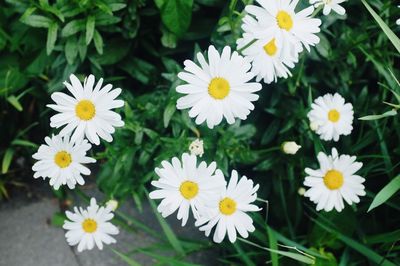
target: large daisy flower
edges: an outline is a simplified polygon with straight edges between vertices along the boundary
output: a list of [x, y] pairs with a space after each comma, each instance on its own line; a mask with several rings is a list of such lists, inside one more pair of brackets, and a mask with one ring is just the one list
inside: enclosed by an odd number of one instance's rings
[[320, 135], [320, 138], [327, 141], [330, 140], [338, 141], [340, 135], [349, 135], [353, 129], [352, 125], [353, 121], [353, 113], [354, 115], [353, 107], [351, 103], [345, 103], [344, 98], [340, 94], [336, 93], [333, 95], [328, 93], [323, 96], [318, 97], [311, 106], [312, 110], [307, 115], [311, 123], [315, 125], [316, 133]]
[[187, 95], [180, 98], [177, 102], [177, 109], [184, 109], [190, 108], [189, 116], [193, 118], [196, 117], [195, 124], [201, 124], [205, 121], [210, 129], [221, 123], [224, 116], [229, 124], [233, 124], [236, 118], [245, 120], [254, 106], [252, 102], [258, 100], [259, 96], [253, 93], [261, 89], [261, 84], [252, 82], [249, 82], [255, 75], [249, 72], [251, 65], [241, 56], [236, 51], [232, 53], [230, 47], [225, 46], [221, 55], [220, 55], [213, 45], [208, 48], [208, 64], [201, 53], [196, 54], [200, 67], [189, 59], [184, 62], [185, 67], [183, 72], [178, 73], [178, 77], [189, 84], [177, 86], [176, 91]]
[[310, 50], [310, 46], [313, 46], [319, 42], [319, 38], [316, 33], [320, 32], [321, 19], [313, 18], [311, 16], [314, 10], [313, 5], [296, 13], [295, 10], [298, 0], [283, 0], [279, 1], [257, 0], [261, 7], [253, 5], [246, 6], [245, 10], [251, 15], [255, 17], [260, 25], [261, 30], [258, 33], [260, 37], [273, 35], [276, 38], [281, 39], [286, 43], [292, 44], [297, 52], [303, 51], [301, 45], [302, 43], [309, 52]]
[[360, 202], [359, 196], [364, 196], [366, 193], [362, 183], [366, 180], [360, 176], [355, 174], [362, 166], [362, 162], [356, 162], [356, 156], [342, 155], [339, 156], [337, 150], [333, 147], [331, 155], [327, 155], [322, 152], [319, 153], [317, 157], [320, 165], [320, 169], [315, 170], [308, 168], [304, 169], [308, 175], [305, 179], [304, 184], [306, 187], [310, 187], [303, 196], [309, 197], [311, 201], [317, 204], [316, 210], [318, 211], [323, 209], [328, 212], [335, 208], [339, 213], [344, 207], [343, 198], [350, 206], [353, 202], [356, 203]]
[[64, 84], [72, 95], [72, 97], [64, 93], [58, 92], [53, 93], [51, 97], [56, 104], [49, 104], [47, 106], [61, 113], [52, 116], [50, 126], [57, 128], [67, 125], [59, 132], [62, 137], [74, 131], [71, 138], [72, 142], [83, 140], [84, 136], [92, 143], [99, 145], [100, 141], [99, 137], [110, 143], [113, 139], [111, 135], [115, 132], [115, 127], [121, 127], [125, 124], [121, 119], [120, 115], [111, 110], [112, 109], [124, 106], [124, 101], [115, 99], [121, 92], [121, 88], [112, 89], [112, 85], [108, 84], [102, 88], [103, 82], [102, 77], [98, 82], [94, 88], [95, 79], [93, 75], [85, 78], [83, 86], [76, 76], [72, 74], [70, 78], [71, 83], [64, 82]]
[[344, 15], [346, 13], [345, 9], [339, 5], [347, 0], [310, 0], [310, 4], [314, 5], [316, 8], [320, 6], [323, 6], [323, 14], [325, 15], [329, 15], [331, 11], [332, 10], [338, 14], [340, 15]]
[[161, 178], [157, 181], [152, 181], [152, 185], [159, 189], [152, 191], [149, 195], [151, 199], [163, 199], [157, 208], [164, 218], [178, 210], [177, 216], [178, 220], [182, 220], [182, 226], [186, 225], [189, 215], [189, 209], [191, 209], [193, 214], [196, 219], [199, 217], [198, 210], [204, 208], [206, 201], [217, 199], [218, 192], [224, 188], [226, 184], [223, 174], [218, 168], [216, 171], [216, 163], [212, 162], [209, 166], [203, 161], [197, 166], [197, 157], [194, 155], [190, 155], [185, 152], [182, 156], [182, 162], [176, 157], [172, 158], [172, 164], [166, 160], [161, 163], [162, 168], [156, 168], [155, 172]]
[[85, 139], [81, 142], [74, 143], [70, 141], [69, 136], [62, 137], [58, 135], [53, 137], [46, 137], [45, 140], [46, 144], [41, 145], [36, 153], [32, 157], [38, 161], [33, 165], [32, 170], [35, 171], [34, 178], [44, 177], [43, 179], [50, 177], [50, 185], [54, 187], [57, 191], [61, 185], [66, 185], [71, 189], [75, 188], [76, 183], [82, 186], [85, 182], [82, 175], [89, 175], [91, 170], [82, 164], [93, 163], [97, 161], [94, 159], [86, 156], [87, 151], [90, 150], [91, 146]]
[[80, 253], [84, 250], [92, 250], [95, 244], [101, 251], [103, 247], [103, 243], [107, 244], [116, 243], [116, 240], [109, 235], [115, 235], [120, 232], [116, 226], [109, 222], [114, 216], [110, 206], [102, 207], [98, 206], [95, 198], [91, 198], [90, 202], [90, 206], [86, 209], [74, 207], [74, 212], [66, 211], [66, 215], [69, 220], [65, 220], [63, 227], [67, 231], [65, 235], [67, 241], [70, 246], [78, 245], [77, 249]]
[[205, 232], [206, 236], [209, 236], [213, 227], [216, 226], [213, 239], [215, 243], [220, 243], [225, 238], [226, 232], [231, 243], [235, 242], [237, 237], [237, 231], [244, 239], [249, 236], [249, 232], [253, 232], [255, 229], [252, 218], [247, 213], [261, 210], [260, 208], [253, 204], [257, 197], [257, 192], [259, 185], [254, 186], [253, 181], [243, 176], [239, 181], [237, 171], [233, 170], [231, 176], [228, 186], [224, 189], [220, 191], [219, 196], [217, 200], [209, 200], [207, 208], [202, 210], [200, 218], [196, 221], [195, 226], [201, 226], [200, 230]]

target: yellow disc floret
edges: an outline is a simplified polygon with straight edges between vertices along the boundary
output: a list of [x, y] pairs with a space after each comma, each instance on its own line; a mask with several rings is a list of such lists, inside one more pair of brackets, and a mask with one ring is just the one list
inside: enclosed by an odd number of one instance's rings
[[217, 77], [212, 79], [208, 87], [208, 91], [209, 95], [215, 99], [221, 100], [223, 99], [229, 94], [230, 90], [230, 86], [229, 82], [225, 79], [220, 77]]
[[336, 123], [340, 118], [340, 113], [335, 109], [331, 109], [328, 114], [328, 118], [331, 122]]
[[226, 197], [220, 201], [219, 204], [219, 209], [222, 214], [227, 215], [232, 215], [236, 210], [236, 202], [232, 199], [228, 197]]
[[92, 233], [96, 231], [97, 229], [97, 222], [95, 220], [89, 218], [85, 219], [82, 223], [82, 227], [84, 232], [88, 233]]
[[276, 17], [278, 26], [282, 29], [286, 30], [287, 31], [291, 30], [291, 29], [293, 26], [293, 22], [292, 18], [289, 13], [285, 12], [287, 11], [279, 10]]
[[324, 183], [327, 188], [331, 190], [335, 190], [341, 188], [344, 182], [344, 178], [342, 173], [339, 171], [333, 170], [329, 170], [325, 175], [323, 179]]
[[83, 100], [79, 101], [75, 108], [76, 116], [82, 120], [88, 121], [89, 120], [90, 120], [95, 116], [96, 112], [95, 105], [89, 100]]
[[70, 165], [72, 161], [72, 157], [71, 157], [70, 153], [69, 153], [65, 151], [60, 151], [55, 155], [54, 160], [54, 162], [61, 168], [65, 168], [69, 166]]
[[199, 188], [197, 183], [190, 181], [184, 181], [180, 186], [179, 190], [181, 194], [185, 199], [189, 200], [195, 197], [198, 193]]
[[264, 51], [270, 56], [271, 56], [275, 55], [277, 51], [277, 47], [275, 42], [275, 38], [272, 39], [272, 40], [265, 45], [263, 47]]

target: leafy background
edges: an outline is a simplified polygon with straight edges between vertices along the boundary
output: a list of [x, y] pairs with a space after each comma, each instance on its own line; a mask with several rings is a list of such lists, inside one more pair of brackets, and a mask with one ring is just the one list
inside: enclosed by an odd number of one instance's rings
[[[153, 169], [162, 161], [187, 151], [189, 143], [198, 137], [205, 141], [205, 161], [215, 160], [227, 176], [233, 168], [262, 185], [258, 196], [270, 203], [258, 202], [264, 211], [253, 216], [257, 230], [248, 240], [222, 245], [220, 263], [244, 265], [309, 263], [316, 259], [316, 265], [400, 265], [399, 195], [394, 193], [400, 186], [399, 167], [400, 151], [399, 144], [400, 128], [398, 114], [400, 86], [396, 79], [399, 75], [399, 42], [389, 28], [398, 33], [400, 28], [394, 23], [400, 14], [392, 0], [369, 0], [369, 5], [377, 12], [378, 24], [361, 1], [350, 1], [343, 4], [347, 11], [345, 18], [334, 15], [322, 17], [321, 42], [309, 53], [302, 54], [291, 78], [269, 85], [264, 84], [255, 110], [247, 120], [230, 126], [224, 124], [213, 130], [193, 124], [186, 112], [176, 111], [175, 104], [179, 96], [174, 89], [180, 83], [176, 75], [182, 68], [182, 62], [212, 44], [220, 48], [227, 44], [233, 47], [241, 32], [240, 26], [244, 7], [251, 0], [140, 0], [128, 1], [106, 0], [48, 0], [14, 1], [8, 0], [0, 3], [0, 152], [1, 157], [0, 196], [7, 199], [11, 188], [23, 185], [36, 185], [32, 181], [31, 156], [42, 142], [44, 137], [53, 132], [49, 125], [50, 111], [44, 106], [51, 102], [50, 93], [64, 89], [62, 83], [73, 72], [81, 78], [91, 73], [123, 89], [125, 127], [117, 131], [114, 142], [95, 149], [94, 155], [100, 162], [96, 182], [99, 188], [109, 198], [115, 198], [121, 201], [133, 199], [139, 210], [150, 188], [149, 183], [155, 176]], [[356, 155], [364, 165], [360, 172], [366, 179], [367, 194], [357, 206], [347, 206], [343, 212], [317, 213], [313, 204], [297, 193], [305, 177], [304, 167], [317, 167], [316, 154], [320, 151], [329, 151], [335, 145], [340, 153]], [[338, 143], [322, 142], [310, 129], [306, 117], [311, 101], [327, 92], [338, 92], [354, 105], [356, 118], [388, 112], [382, 119], [368, 117], [364, 120], [355, 119], [352, 136], [342, 137]], [[211, 245], [202, 243], [186, 243], [175, 234], [161, 218], [166, 246], [175, 252], [175, 258], [183, 263], [186, 254]], [[282, 142], [292, 139], [303, 146], [295, 156], [284, 155], [279, 148]], [[128, 264], [135, 265], [134, 257], [119, 254]], [[61, 198], [68, 197], [69, 190], [54, 192]], [[158, 258], [161, 264], [173, 262]], [[122, 222], [129, 223], [122, 213]], [[368, 212], [374, 198], [374, 208]], [[302, 0], [300, 6], [306, 6], [307, 2]], [[300, 252], [312, 255], [313, 260]]]

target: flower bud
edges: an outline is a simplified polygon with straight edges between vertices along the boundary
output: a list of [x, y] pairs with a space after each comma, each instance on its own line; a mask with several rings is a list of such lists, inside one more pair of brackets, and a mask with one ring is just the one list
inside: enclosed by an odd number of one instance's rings
[[110, 208], [113, 212], [114, 211], [118, 208], [118, 201], [114, 199], [112, 199], [106, 202], [106, 206]]
[[293, 141], [289, 141], [287, 142], [283, 142], [282, 147], [283, 152], [287, 154], [296, 154], [297, 152], [301, 147], [300, 145], [297, 145], [297, 143]]
[[189, 150], [191, 154], [191, 155], [195, 155], [201, 157], [204, 153], [203, 140], [197, 139], [196, 138], [189, 146]]

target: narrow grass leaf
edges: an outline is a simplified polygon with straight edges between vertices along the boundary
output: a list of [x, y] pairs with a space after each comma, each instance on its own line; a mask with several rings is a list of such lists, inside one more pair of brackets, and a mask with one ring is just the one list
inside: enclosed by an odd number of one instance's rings
[[376, 21], [386, 35], [395, 47], [400, 54], [400, 40], [394, 33], [381, 18], [372, 8], [365, 0], [362, 0], [362, 2], [367, 9]]
[[10, 148], [8, 148], [5, 153], [3, 157], [2, 164], [2, 174], [3, 174], [7, 173], [11, 163], [14, 153], [14, 149]]
[[129, 265], [132, 266], [141, 266], [141, 264], [137, 262], [133, 259], [118, 251], [112, 248], [110, 249], [116, 254], [124, 261]]
[[396, 177], [387, 184], [375, 197], [368, 210], [368, 212], [384, 203], [400, 189], [400, 175]]

